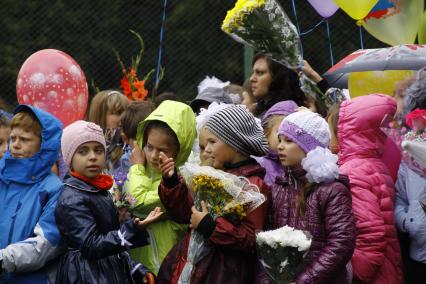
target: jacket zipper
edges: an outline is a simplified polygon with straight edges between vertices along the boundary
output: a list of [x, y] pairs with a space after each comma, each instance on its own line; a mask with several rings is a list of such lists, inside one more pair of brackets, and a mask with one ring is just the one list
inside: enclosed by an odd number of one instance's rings
[[14, 214], [12, 218], [13, 218], [10, 229], [8, 239], [8, 243], [6, 244], [11, 244], [13, 235], [14, 227], [18, 213], [22, 205], [22, 203], [20, 200], [19, 202], [16, 209]]

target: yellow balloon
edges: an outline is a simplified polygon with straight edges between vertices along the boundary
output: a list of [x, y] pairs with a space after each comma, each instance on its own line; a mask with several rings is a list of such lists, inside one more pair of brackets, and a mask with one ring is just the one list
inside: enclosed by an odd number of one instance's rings
[[379, 0], [334, 0], [337, 5], [348, 14], [348, 15], [356, 20], [360, 20], [366, 17], [368, 13], [369, 13]]
[[351, 98], [376, 93], [386, 94], [392, 96], [395, 89], [397, 83], [411, 75], [415, 73], [414, 71], [410, 70], [387, 70], [383, 71], [376, 71], [354, 72], [349, 74], [348, 79], [349, 92]]
[[402, 44], [411, 44], [415, 43], [416, 37], [423, 14], [424, 6], [424, 0], [399, 0], [395, 2], [395, 8], [390, 9], [387, 15], [384, 15], [379, 18], [369, 17], [363, 21], [362, 25], [369, 33], [379, 40], [392, 46]]
[[419, 44], [426, 44], [426, 10], [423, 15], [422, 24], [421, 22], [420, 28], [418, 34], [418, 40]]

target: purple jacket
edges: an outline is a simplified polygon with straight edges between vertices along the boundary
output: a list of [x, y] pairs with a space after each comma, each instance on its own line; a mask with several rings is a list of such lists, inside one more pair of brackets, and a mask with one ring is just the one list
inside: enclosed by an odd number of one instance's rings
[[[304, 270], [296, 279], [296, 283], [313, 283], [317, 284], [324, 283], [348, 283], [348, 274], [346, 266], [351, 259], [355, 246], [356, 233], [354, 217], [352, 211], [351, 196], [348, 186], [349, 182], [347, 176], [340, 176], [338, 181], [330, 183], [321, 183], [306, 199], [305, 216], [298, 216], [298, 206], [299, 194], [302, 189], [302, 180], [305, 174], [305, 170], [301, 169], [291, 173], [290, 177], [291, 181], [284, 177], [278, 177], [272, 188], [271, 210], [269, 214], [271, 230], [287, 225], [302, 230], [310, 232], [313, 239], [311, 247], [306, 258], [306, 265]], [[257, 281], [264, 283], [266, 281]]]

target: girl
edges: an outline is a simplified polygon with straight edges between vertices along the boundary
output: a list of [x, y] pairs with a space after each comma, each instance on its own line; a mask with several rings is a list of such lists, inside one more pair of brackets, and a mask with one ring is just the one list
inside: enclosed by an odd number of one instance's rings
[[264, 157], [259, 160], [260, 165], [266, 170], [265, 179], [265, 183], [270, 186], [274, 184], [276, 177], [284, 175], [284, 171], [278, 158], [277, 152], [278, 138], [277, 132], [278, 128], [285, 116], [295, 112], [298, 107], [296, 103], [292, 101], [283, 101], [276, 104], [269, 109], [265, 114], [262, 120], [262, 124], [266, 138], [267, 138], [269, 147], [269, 151], [268, 155]]
[[[327, 122], [316, 113], [305, 110], [288, 115], [279, 126], [278, 133], [279, 144], [277, 148], [279, 159], [286, 172], [286, 176], [278, 177], [272, 188], [272, 204], [270, 213], [271, 229], [281, 228], [285, 225], [309, 232], [312, 236], [312, 245], [305, 259], [306, 265], [295, 281], [299, 283], [350, 283], [350, 272], [345, 268], [352, 255], [355, 244], [355, 228], [354, 219], [351, 208], [351, 200], [347, 177], [338, 175], [337, 158], [328, 149], [330, 138]], [[258, 282], [269, 283], [263, 275]]]
[[120, 126], [120, 121], [121, 115], [126, 109], [130, 101], [121, 93], [117, 91], [111, 90], [105, 90], [96, 94], [93, 98], [91, 102], [88, 116], [88, 120], [100, 126], [103, 130], [116, 128]]
[[244, 81], [242, 95], [241, 94], [242, 99], [241, 104], [245, 105], [251, 113], [255, 114], [256, 106], [256, 98], [253, 96], [251, 88], [251, 84], [250, 79], [248, 79]]
[[134, 266], [128, 255], [124, 253], [127, 249], [147, 244], [148, 233], [143, 229], [163, 215], [158, 207], [149, 214], [145, 220], [129, 220], [120, 227], [117, 212], [108, 189], [112, 187], [112, 177], [102, 174], [105, 161], [105, 141], [102, 130], [98, 125], [84, 121], [77, 121], [64, 129], [61, 144], [61, 148], [64, 161], [69, 167], [70, 171], [64, 182], [64, 188], [58, 200], [55, 212], [57, 224], [66, 243], [67, 251], [60, 261], [56, 282], [61, 283], [133, 283], [132, 279], [141, 278], [148, 272], [141, 264]]
[[[176, 172], [174, 159], [163, 152], [160, 161], [160, 168], [164, 178], [159, 189], [159, 194], [162, 201], [171, 217], [180, 223], [190, 223], [190, 228], [197, 230], [206, 238], [213, 247], [212, 251], [195, 264], [191, 276], [190, 283], [249, 283], [254, 281], [254, 270], [256, 261], [255, 252], [255, 230], [262, 230], [268, 206], [268, 201], [249, 214], [239, 225], [235, 225], [226, 219], [218, 216], [214, 221], [204, 206], [202, 213], [193, 208], [193, 200], [186, 185]], [[257, 125], [253, 116], [244, 106], [229, 106], [210, 117], [203, 129], [207, 143], [204, 150], [214, 168], [223, 170], [238, 176], [244, 176], [253, 184], [257, 185], [262, 193], [268, 197], [267, 188], [263, 180], [264, 171], [250, 155], [261, 156], [267, 154], [267, 142], [263, 134], [261, 127]], [[174, 247], [164, 260], [158, 275], [158, 283], [178, 283], [182, 272], [186, 264], [190, 234], [188, 233], [182, 241]]]
[[330, 129], [337, 140], [333, 142], [334, 148], [338, 151], [340, 171], [349, 176], [352, 199], [352, 205], [356, 222], [356, 248], [351, 261], [353, 269], [354, 281], [365, 283], [403, 283], [400, 251], [398, 241], [393, 214], [394, 210], [395, 188], [390, 172], [382, 160], [385, 144], [386, 136], [380, 129], [382, 121], [385, 116], [393, 117], [396, 110], [396, 102], [390, 96], [375, 94], [376, 95], [361, 96], [349, 101], [344, 101], [339, 108], [329, 115]]
[[118, 162], [123, 153], [123, 143], [121, 139], [121, 116], [128, 106], [129, 100], [120, 92], [112, 90], [106, 90], [100, 92], [95, 95], [91, 102], [88, 117], [88, 121], [92, 122], [100, 126], [103, 130], [105, 134], [107, 146], [107, 171], [112, 174], [114, 170], [120, 166]]
[[[134, 152], [131, 158], [134, 162], [130, 169], [126, 186], [128, 191], [136, 200], [134, 214], [140, 218], [144, 218], [156, 207], [163, 207], [158, 194], [158, 186], [161, 180], [161, 174], [159, 170], [159, 155], [160, 151], [175, 159], [177, 165], [183, 164], [188, 158], [196, 135], [195, 116], [192, 110], [188, 105], [178, 102], [166, 100], [139, 125], [137, 133], [137, 143], [134, 147]], [[184, 234], [187, 227], [176, 223], [165, 216], [146, 228], [149, 234], [149, 245], [131, 251], [132, 257], [143, 263], [156, 274], [164, 257], [175, 244]]]

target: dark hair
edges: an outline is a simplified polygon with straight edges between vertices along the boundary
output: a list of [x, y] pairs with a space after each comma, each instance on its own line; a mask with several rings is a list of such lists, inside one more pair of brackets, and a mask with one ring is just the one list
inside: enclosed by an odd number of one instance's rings
[[145, 128], [143, 136], [143, 145], [145, 145], [147, 141], [150, 131], [154, 129], [159, 129], [163, 131], [170, 137], [173, 139], [173, 142], [176, 146], [176, 153], [178, 153], [180, 149], [180, 144], [176, 134], [165, 122], [157, 120], [153, 120], [148, 122], [146, 127]]
[[139, 123], [147, 118], [151, 112], [156, 108], [153, 103], [149, 101], [141, 101], [139, 102], [132, 102], [124, 112], [121, 119], [122, 129], [123, 133], [125, 134], [128, 139], [136, 139], [137, 129]]
[[263, 53], [259, 53], [254, 56], [252, 63], [252, 66], [254, 66], [255, 62], [260, 59], [265, 59], [267, 63], [270, 72], [272, 76], [272, 81], [267, 96], [270, 101], [265, 104], [258, 104], [258, 109], [255, 111], [259, 114], [262, 113], [268, 109], [277, 102], [285, 100], [293, 100], [297, 105], [302, 106], [306, 106], [306, 97], [304, 93], [300, 88], [299, 78], [296, 72], [275, 61], [269, 56]]
[[176, 101], [180, 102], [180, 100], [178, 96], [175, 93], [171, 92], [164, 92], [156, 96], [155, 96], [153, 101], [155, 105], [155, 107], [158, 107], [163, 101], [167, 100]]

